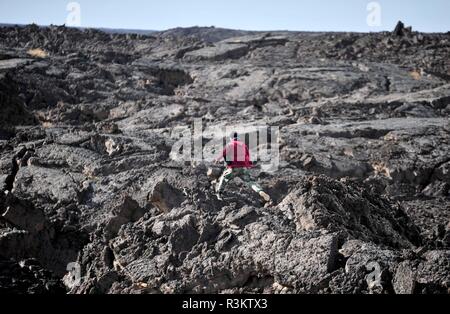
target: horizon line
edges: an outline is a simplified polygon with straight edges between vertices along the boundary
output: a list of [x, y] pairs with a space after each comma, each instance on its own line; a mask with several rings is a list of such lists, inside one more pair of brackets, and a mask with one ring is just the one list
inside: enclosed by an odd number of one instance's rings
[[[352, 33], [367, 34], [392, 32], [393, 30], [364, 31], [346, 30], [298, 30], [282, 29], [260, 30], [243, 29], [235, 28], [230, 28], [212, 25], [206, 26], [195, 25], [189, 26], [178, 26], [166, 29], [162, 29], [158, 30], [154, 29], [125, 28], [118, 27], [118, 28], [113, 27], [95, 26], [69, 26], [65, 24], [48, 24], [26, 23], [6, 23], [0, 22], [0, 27], [11, 26], [18, 26], [22, 27], [34, 25], [45, 28], [46, 27], [64, 27], [83, 30], [86, 29], [91, 29], [104, 30], [128, 32], [146, 32], [159, 33], [177, 29], [183, 29], [198, 28], [205, 29], [209, 28], [214, 29], [218, 29], [234, 31], [251, 32], [281, 32], [304, 33]], [[423, 31], [413, 29], [414, 32], [425, 34], [445, 34], [450, 33], [450, 31], [423, 32]]]

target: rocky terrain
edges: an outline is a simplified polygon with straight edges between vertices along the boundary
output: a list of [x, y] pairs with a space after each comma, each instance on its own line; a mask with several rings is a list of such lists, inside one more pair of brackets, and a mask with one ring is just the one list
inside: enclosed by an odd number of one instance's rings
[[[149, 35], [107, 33], [53, 26], [44, 29], [36, 26], [0, 27], [0, 293], [377, 293], [450, 293], [450, 34], [421, 34], [399, 24], [394, 32], [364, 34], [354, 33], [248, 32], [209, 28], [176, 29]], [[212, 190], [213, 173], [208, 162], [173, 159], [174, 147], [200, 117], [205, 131], [201, 143], [224, 140], [219, 130], [229, 126], [245, 134], [266, 125], [280, 129], [270, 145], [279, 149], [279, 164], [276, 171], [251, 170], [253, 175], [275, 200], [267, 207], [237, 179], [227, 187], [223, 201], [217, 200]], [[78, 262], [81, 279], [67, 265]]]

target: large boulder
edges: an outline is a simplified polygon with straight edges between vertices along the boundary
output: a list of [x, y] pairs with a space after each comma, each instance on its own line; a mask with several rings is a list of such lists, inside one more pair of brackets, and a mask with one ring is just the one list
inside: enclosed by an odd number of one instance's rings
[[30, 166], [20, 168], [16, 175], [12, 191], [18, 198], [28, 200], [40, 200], [43, 207], [50, 207], [48, 203], [76, 204], [79, 200], [79, 185], [74, 176], [67, 172], [57, 169], [30, 165]]
[[344, 231], [354, 238], [395, 247], [411, 247], [420, 243], [421, 239], [419, 229], [413, 224], [400, 206], [390, 203], [387, 199], [371, 193], [363, 186], [359, 186], [350, 182], [333, 180], [323, 176], [307, 177], [292, 191], [284, 199], [277, 207], [296, 222], [297, 231], [329, 230], [336, 231]]
[[399, 264], [395, 273], [393, 280], [393, 285], [394, 289], [397, 294], [416, 294], [420, 293], [427, 294], [446, 294], [450, 293], [450, 251], [428, 251], [419, 259], [407, 260]]
[[164, 179], [155, 182], [148, 195], [148, 200], [156, 207], [162, 212], [168, 212], [172, 209], [179, 206], [184, 200], [184, 196], [181, 191], [175, 188], [171, 185]]
[[145, 215], [145, 209], [141, 208], [137, 202], [129, 197], [129, 196], [124, 195], [113, 210], [110, 217], [107, 222], [105, 227], [107, 240], [116, 236], [120, 229], [123, 224], [135, 222]]

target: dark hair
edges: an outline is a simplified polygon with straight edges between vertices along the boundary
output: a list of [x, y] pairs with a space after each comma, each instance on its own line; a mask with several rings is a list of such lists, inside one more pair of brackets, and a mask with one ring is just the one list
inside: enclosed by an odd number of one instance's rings
[[236, 132], [232, 132], [230, 136], [230, 138], [235, 139], [237, 140], [239, 137], [238, 133]]

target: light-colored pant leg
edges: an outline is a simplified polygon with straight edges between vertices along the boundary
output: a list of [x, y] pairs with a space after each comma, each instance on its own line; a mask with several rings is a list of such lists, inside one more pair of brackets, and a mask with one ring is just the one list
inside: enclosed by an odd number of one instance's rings
[[219, 181], [217, 185], [216, 186], [216, 193], [220, 193], [224, 185], [225, 184], [229, 182], [233, 176], [233, 169], [230, 169], [226, 168], [219, 179]]

